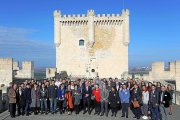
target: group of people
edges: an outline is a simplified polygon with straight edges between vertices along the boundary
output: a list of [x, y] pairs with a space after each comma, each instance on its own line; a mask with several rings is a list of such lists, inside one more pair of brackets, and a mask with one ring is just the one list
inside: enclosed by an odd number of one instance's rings
[[141, 116], [144, 120], [150, 118], [153, 120], [168, 120], [168, 111], [170, 116], [172, 114], [172, 110], [173, 88], [169, 85], [165, 86], [158, 82], [157, 81], [156, 85], [151, 82], [147, 83], [141, 80], [137, 81], [130, 79], [125, 80], [123, 79], [111, 79], [113, 78], [105, 79], [101, 79], [100, 80], [98, 76], [96, 79], [89, 79], [91, 80], [83, 79], [72, 80], [68, 79], [44, 80], [40, 82], [33, 80], [24, 82], [19, 85], [15, 84], [10, 84], [10, 87], [8, 88], [9, 106], [9, 111], [12, 118], [16, 117], [16, 110], [17, 112], [17, 116], [22, 115], [28, 116], [34, 113], [34, 115], [41, 114], [56, 114], [58, 113], [63, 114], [67, 113], [68, 115], [72, 114], [73, 110], [77, 115], [81, 110], [85, 114], [91, 114], [94, 109], [94, 115], [107, 116], [108, 118], [108, 114], [111, 113], [111, 115], [116, 117], [118, 110], [122, 110], [121, 117], [129, 118], [129, 107], [134, 115], [134, 119], [140, 119]]

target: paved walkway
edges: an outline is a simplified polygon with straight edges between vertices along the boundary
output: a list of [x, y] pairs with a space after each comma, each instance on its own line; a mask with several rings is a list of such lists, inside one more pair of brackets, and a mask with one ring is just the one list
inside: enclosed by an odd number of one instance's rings
[[[7, 111], [1, 114], [0, 115], [0, 120], [111, 120], [109, 119], [118, 120], [137, 120], [135, 119], [134, 119], [131, 111], [130, 110], [130, 114], [128, 119], [124, 118], [121, 118], [121, 111], [118, 112], [117, 117], [111, 117], [111, 112], [109, 113], [109, 117], [101, 116], [103, 117], [95, 115], [94, 116], [94, 112], [92, 112], [92, 115], [88, 115], [88, 114], [83, 115], [82, 112], [78, 115], [75, 115], [74, 113], [71, 115], [64, 114], [64, 115], [57, 114], [51, 115], [53, 114], [43, 115], [31, 115], [27, 117], [28, 116], [22, 116], [18, 117], [11, 119], [13, 118], [10, 118], [9, 114]], [[170, 120], [180, 120], [180, 106], [173, 106], [174, 112], [173, 110], [173, 115], [169, 116], [168, 115], [169, 119]]]

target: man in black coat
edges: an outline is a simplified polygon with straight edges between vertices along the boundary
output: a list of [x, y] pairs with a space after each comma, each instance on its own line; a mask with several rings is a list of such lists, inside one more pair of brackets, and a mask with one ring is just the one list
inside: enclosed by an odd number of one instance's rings
[[151, 86], [151, 90], [152, 90], [149, 95], [150, 95], [149, 104], [151, 112], [151, 119], [154, 120], [159, 120], [160, 118], [159, 108], [158, 110], [159, 106], [159, 93], [156, 89], [155, 85], [154, 84]]
[[40, 90], [40, 98], [41, 110], [41, 114], [43, 114], [43, 109], [44, 111], [43, 107], [44, 109], [45, 107], [45, 114], [47, 114], [48, 108], [47, 107], [48, 93], [48, 89], [46, 88], [44, 83], [43, 82], [42, 87]]
[[24, 92], [24, 96], [26, 104], [25, 107], [25, 112], [26, 116], [28, 116], [30, 111], [30, 105], [32, 101], [31, 98], [31, 91], [30, 84], [27, 84], [25, 89]]
[[168, 120], [167, 113], [167, 108], [169, 107], [169, 103], [171, 99], [171, 96], [169, 92], [167, 91], [165, 86], [162, 86], [161, 89], [159, 102], [160, 106], [159, 109], [160, 107], [161, 119], [164, 120]]
[[85, 86], [84, 86], [82, 91], [83, 97], [83, 104], [84, 110], [83, 114], [85, 114], [87, 112], [86, 109], [87, 108], [88, 109], [88, 113], [91, 114], [90, 108], [91, 102], [91, 97], [92, 91], [90, 85], [91, 84], [87, 81], [86, 80]]
[[19, 115], [24, 115], [25, 114], [24, 109], [25, 111], [25, 104], [24, 91], [24, 87], [23, 89], [24, 84], [21, 84], [21, 87], [20, 85], [17, 91], [17, 96], [16, 94], [17, 98], [17, 110], [18, 108], [17, 112], [19, 113], [17, 113], [19, 117]]
[[112, 113], [111, 117], [112, 116], [115, 116], [116, 118], [117, 111], [117, 107], [118, 107], [120, 102], [119, 95], [116, 89], [116, 87], [112, 87], [112, 89], [109, 93], [109, 102]]
[[51, 84], [48, 88], [48, 94], [50, 102], [50, 109], [52, 114], [56, 113], [57, 103], [57, 89], [59, 88], [55, 85], [55, 81], [53, 79], [52, 82], [52, 86]]

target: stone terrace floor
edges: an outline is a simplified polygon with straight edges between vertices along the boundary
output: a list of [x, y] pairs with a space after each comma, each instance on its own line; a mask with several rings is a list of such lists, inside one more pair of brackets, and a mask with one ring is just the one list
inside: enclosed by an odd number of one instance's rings
[[[66, 115], [68, 114], [60, 115], [59, 113], [52, 115], [53, 114], [43, 115], [31, 115], [27, 117], [28, 116], [22, 116], [18, 117], [11, 119], [13, 118], [10, 118], [9, 113], [7, 111], [1, 114], [0, 115], [0, 120], [113, 120], [111, 119], [116, 120], [137, 120], [133, 118], [133, 115], [131, 111], [128, 113], [130, 113], [129, 118], [125, 119], [127, 118], [121, 118], [121, 111], [118, 112], [117, 117], [111, 117], [111, 112], [109, 112], [109, 117], [103, 116], [102, 117], [100, 116], [94, 115], [94, 113], [93, 111], [91, 115], [86, 114], [84, 115], [83, 116], [82, 111], [79, 115], [75, 115], [73, 111], [73, 114], [71, 115]], [[174, 105], [173, 108], [173, 115], [169, 116], [168, 115], [169, 120], [180, 120], [180, 106], [178, 106]]]

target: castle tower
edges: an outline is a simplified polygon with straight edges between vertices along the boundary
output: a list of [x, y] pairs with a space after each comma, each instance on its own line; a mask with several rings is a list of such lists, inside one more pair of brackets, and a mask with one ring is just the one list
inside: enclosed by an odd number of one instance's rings
[[94, 34], [94, 10], [89, 10], [87, 14], [88, 16], [88, 29], [89, 43], [88, 41], [89, 45], [88, 43], [89, 47], [93, 48], [91, 47], [93, 46], [95, 41]]
[[56, 62], [57, 74], [61, 71], [67, 71], [68, 75], [79, 77], [93, 77], [94, 75], [98, 75], [101, 77], [116, 77], [120, 78], [123, 74], [128, 72], [128, 46], [130, 41], [129, 18], [129, 10], [122, 10], [122, 14], [101, 14], [103, 15], [98, 14], [96, 15], [94, 10], [88, 10], [87, 14], [77, 15], [62, 15], [60, 11], [56, 10], [54, 12], [54, 39], [56, 50]]

